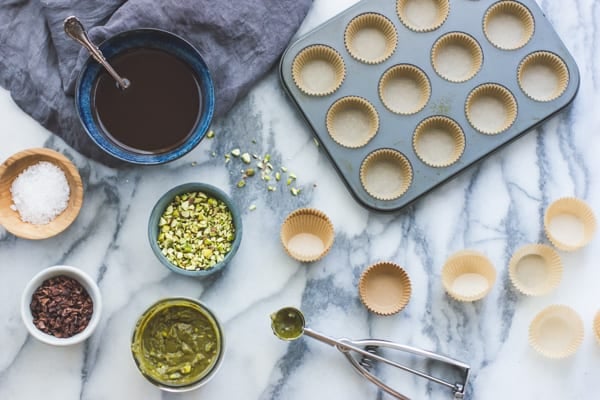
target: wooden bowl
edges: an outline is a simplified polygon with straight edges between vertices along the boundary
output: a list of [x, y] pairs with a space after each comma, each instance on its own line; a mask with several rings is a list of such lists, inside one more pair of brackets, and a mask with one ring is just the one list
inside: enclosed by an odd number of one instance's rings
[[[82, 206], [83, 194], [83, 185], [78, 171], [71, 161], [58, 152], [44, 148], [35, 148], [22, 151], [11, 156], [0, 166], [0, 224], [8, 231], [14, 235], [26, 239], [38, 240], [54, 236], [65, 230], [76, 218]], [[48, 224], [36, 225], [22, 221], [17, 211], [10, 208], [13, 203], [10, 189], [15, 178], [24, 170], [41, 161], [48, 161], [59, 167], [64, 172], [70, 188], [70, 195], [67, 207], [64, 211]]]

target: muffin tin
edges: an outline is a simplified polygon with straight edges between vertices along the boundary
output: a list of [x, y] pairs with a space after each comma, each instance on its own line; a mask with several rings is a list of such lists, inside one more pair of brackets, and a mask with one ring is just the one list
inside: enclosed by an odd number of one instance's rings
[[283, 86], [310, 126], [353, 196], [363, 205], [376, 211], [397, 211], [505, 144], [536, 126], [570, 104], [577, 93], [580, 79], [576, 63], [534, 0], [513, 1], [467, 0], [407, 0], [387, 1], [363, 0], [307, 34], [288, 47], [280, 63], [280, 73]]

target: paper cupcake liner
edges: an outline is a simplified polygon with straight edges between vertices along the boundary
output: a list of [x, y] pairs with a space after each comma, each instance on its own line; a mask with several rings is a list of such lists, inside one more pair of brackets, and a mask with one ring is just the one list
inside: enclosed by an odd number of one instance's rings
[[[481, 133], [491, 135], [498, 134], [505, 131], [510, 128], [516, 119], [517, 115], [517, 103], [514, 97], [510, 91], [501, 85], [488, 83], [479, 86], [470, 93], [465, 104], [465, 110], [467, 118], [472, 127]], [[501, 104], [503, 116], [499, 114], [498, 104]], [[493, 108], [489, 107], [492, 102], [498, 103]], [[487, 103], [489, 109], [484, 109]]]
[[[464, 133], [460, 125], [450, 118], [441, 116], [433, 116], [422, 121], [417, 127], [413, 136], [413, 148], [420, 160], [428, 166], [441, 168], [450, 166], [459, 160], [463, 153], [465, 148], [465, 138]], [[445, 143], [435, 143], [435, 138], [427, 139], [427, 135], [433, 135], [433, 132], [439, 132], [439, 134], [451, 138], [453, 149], [450, 151], [447, 150], [442, 152], [444, 157], [434, 155], [437, 149]], [[447, 144], [448, 150], [451, 144]], [[438, 155], [441, 152], [437, 150]]]
[[[534, 32], [535, 26], [534, 19], [529, 9], [519, 2], [510, 0], [499, 2], [491, 6], [487, 11], [484, 17], [484, 32], [488, 40], [496, 47], [503, 50], [516, 50], [526, 45], [532, 37]], [[502, 26], [502, 20], [506, 21], [506, 17], [512, 17], [518, 20], [522, 29], [521, 35], [516, 38], [514, 26]]]
[[379, 128], [379, 116], [374, 106], [364, 98], [355, 96], [349, 96], [340, 99], [333, 104], [327, 112], [326, 121], [327, 130], [332, 139], [340, 145], [349, 148], [358, 148], [366, 145], [376, 134]]
[[[509, 276], [510, 280], [517, 290], [522, 293], [529, 296], [538, 296], [547, 294], [556, 288], [559, 284], [562, 278], [563, 267], [560, 257], [556, 251], [549, 246], [541, 244], [530, 244], [522, 247], [514, 253], [509, 263]], [[529, 275], [536, 275], [536, 269], [544, 269], [537, 274], [544, 276], [534, 276], [526, 277], [529, 269]], [[526, 266], [527, 258], [535, 258], [530, 260], [534, 265]]]
[[[446, 20], [448, 16], [450, 7], [449, 0], [397, 0], [396, 5], [396, 9], [398, 16], [401, 21], [407, 28], [416, 32], [426, 32], [438, 29]], [[430, 6], [430, 8], [435, 8], [435, 15], [431, 15], [427, 19], [424, 10], [419, 11], [417, 8], [419, 4], [426, 6]]]
[[[358, 61], [368, 64], [376, 64], [386, 61], [394, 52], [398, 42], [396, 29], [391, 21], [386, 17], [380, 14], [374, 13], [367, 13], [358, 16], [351, 20], [345, 30], [344, 39], [345, 46], [350, 55]], [[383, 46], [379, 46], [378, 42], [382, 42]], [[369, 34], [378, 36], [380, 37], [369, 36]]]
[[314, 45], [305, 48], [297, 54], [292, 64], [292, 78], [297, 87], [304, 93], [311, 96], [326, 96], [335, 92], [341, 85], [345, 78], [345, 65], [342, 56], [334, 49], [328, 46], [322, 45]]
[[[483, 53], [481, 48], [476, 39], [467, 34], [459, 32], [451, 32], [439, 38], [433, 46], [431, 54], [431, 61], [435, 71], [442, 78], [451, 82], [459, 83], [464, 82], [474, 77], [481, 68], [483, 61]], [[465, 68], [461, 69], [455, 68], [458, 63], [456, 57], [461, 57], [468, 51], [469, 62], [467, 66], [465, 61]], [[460, 50], [462, 54], [454, 52], [454, 57], [451, 53], [453, 49]]]
[[406, 157], [401, 153], [395, 150], [389, 149], [380, 149], [371, 153], [363, 160], [360, 170], [360, 180], [363, 187], [369, 195], [379, 200], [387, 201], [396, 199], [400, 197], [407, 191], [411, 184], [413, 175], [410, 163]]
[[600, 311], [598, 311], [595, 316], [593, 323], [593, 327], [594, 335], [599, 345], [600, 343]]
[[[426, 74], [420, 69], [412, 65], [406, 64], [402, 64], [391, 67], [383, 74], [380, 80], [378, 90], [380, 99], [388, 110], [394, 113], [404, 115], [414, 114], [422, 110], [426, 105], [431, 95], [431, 87], [430, 82]], [[408, 95], [418, 91], [418, 98]], [[406, 87], [407, 84], [413, 87], [410, 88]], [[401, 86], [404, 81], [404, 87]]]
[[560, 359], [568, 357], [575, 353], [583, 342], [584, 332], [584, 327], [582, 319], [574, 310], [567, 306], [561, 305], [552, 305], [539, 312], [529, 326], [529, 343], [538, 353], [548, 358], [555, 359]]
[[280, 238], [285, 250], [290, 257], [302, 262], [313, 262], [317, 261], [326, 255], [332, 247], [334, 239], [334, 228], [329, 218], [322, 212], [318, 210], [310, 208], [303, 208], [290, 213], [283, 222], [280, 233]]
[[[566, 197], [554, 201], [547, 209], [544, 216], [544, 227], [546, 235], [552, 244], [559, 249], [565, 251], [575, 251], [587, 245], [591, 240], [596, 230], [597, 224], [595, 216], [591, 208], [583, 201], [577, 198], [571, 197]], [[572, 224], [581, 223], [582, 231], [578, 229], [579, 227]], [[570, 220], [564, 221], [560, 220], [564, 216]]]
[[490, 260], [484, 254], [471, 250], [458, 252], [448, 258], [442, 270], [442, 283], [447, 293], [455, 300], [465, 302], [471, 302], [479, 300], [485, 297], [491, 290], [496, 280], [496, 271]]
[[[539, 51], [531, 54], [524, 58], [520, 64], [518, 70], [518, 80], [521, 90], [530, 98], [536, 101], [543, 102], [548, 102], [556, 99], [564, 93], [569, 83], [569, 72], [567, 66], [561, 58], [553, 53], [543, 51]], [[539, 83], [545, 78], [546, 82]]]
[[404, 309], [410, 300], [412, 289], [411, 281], [406, 271], [398, 265], [390, 262], [379, 262], [368, 267], [362, 274], [359, 281], [359, 296], [362, 302], [368, 310], [378, 315], [387, 316], [397, 313]]

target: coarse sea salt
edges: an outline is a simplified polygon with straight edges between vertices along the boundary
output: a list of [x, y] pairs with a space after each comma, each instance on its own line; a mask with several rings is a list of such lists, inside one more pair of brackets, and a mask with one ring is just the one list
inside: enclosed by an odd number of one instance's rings
[[25, 169], [13, 182], [11, 186], [11, 191], [13, 203], [10, 208], [18, 212], [22, 221], [38, 225], [47, 224], [55, 218], [66, 209], [70, 195], [70, 189], [64, 172], [58, 167], [52, 163], [46, 161], [42, 161]]

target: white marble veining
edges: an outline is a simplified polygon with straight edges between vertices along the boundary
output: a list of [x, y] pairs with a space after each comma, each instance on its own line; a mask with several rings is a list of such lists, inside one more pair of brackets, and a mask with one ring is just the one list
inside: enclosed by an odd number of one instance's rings
[[[600, 279], [598, 234], [589, 246], [575, 253], [561, 253], [565, 268], [562, 284], [551, 295], [529, 299], [516, 293], [508, 281], [507, 263], [513, 251], [525, 243], [547, 242], [542, 229], [543, 210], [552, 200], [566, 195], [584, 198], [598, 213], [600, 202], [600, 162], [597, 137], [600, 126], [600, 69], [597, 56], [600, 50], [600, 4], [595, 0], [545, 0], [538, 2], [579, 64], [582, 86], [572, 107], [420, 200], [402, 213], [387, 216], [366, 211], [352, 199], [325, 155], [314, 144], [310, 132], [283, 93], [274, 70], [222, 120], [214, 122], [215, 139], [203, 141], [190, 155], [167, 165], [112, 170], [81, 157], [17, 108], [5, 90], [0, 90], [0, 154], [2, 160], [22, 149], [43, 146], [63, 151], [79, 168], [86, 188], [82, 213], [69, 229], [57, 237], [41, 241], [22, 240], [0, 232], [0, 400], [107, 399], [368, 399], [390, 398], [357, 375], [337, 350], [307, 338], [288, 344], [272, 336], [268, 315], [283, 305], [302, 307], [310, 327], [335, 337], [382, 338], [438, 351], [469, 363], [473, 367], [467, 399], [599, 399], [600, 346], [592, 336], [592, 318], [600, 308], [598, 289]], [[155, 200], [170, 187], [189, 181], [209, 182], [230, 193], [243, 211], [244, 236], [240, 251], [221, 276], [197, 281], [168, 272], [152, 255], [146, 235], [147, 218]], [[131, 331], [138, 316], [150, 304], [165, 296], [183, 295], [199, 298], [211, 307], [224, 324], [228, 348], [222, 368], [212, 382], [197, 391], [182, 395], [164, 394], [144, 380], [137, 371], [128, 348]], [[28, 335], [19, 315], [20, 293], [29, 279], [40, 270], [53, 264], [69, 264], [85, 270], [99, 282], [105, 304], [98, 331], [84, 344], [69, 348], [53, 348], [40, 343]], [[549, 304], [568, 304], [581, 314], [587, 335], [575, 356], [558, 362], [544, 359], [530, 348], [527, 341], [528, 324], [537, 312]], [[287, 257], [279, 242], [279, 224], [289, 212], [305, 205], [326, 211], [336, 228], [335, 245], [324, 259], [312, 265], [302, 265]], [[383, 318], [369, 314], [358, 299], [357, 280], [365, 266], [380, 260], [392, 260], [407, 269], [414, 287], [410, 305], [398, 315]], [[466, 247], [486, 253], [498, 269], [498, 281], [489, 296], [473, 305], [451, 301], [441, 286], [440, 271], [447, 256]], [[273, 155], [273, 162], [296, 172], [303, 194], [294, 198], [284, 189], [270, 194], [263, 183], [255, 179], [242, 189], [234, 188], [240, 174], [233, 164], [225, 165], [222, 154], [236, 147]], [[401, 372], [389, 383], [414, 399], [451, 399], [450, 391]], [[316, 0], [302, 29], [304, 33], [355, 2], [349, 0]], [[249, 204], [257, 204], [256, 211], [248, 211]]]

